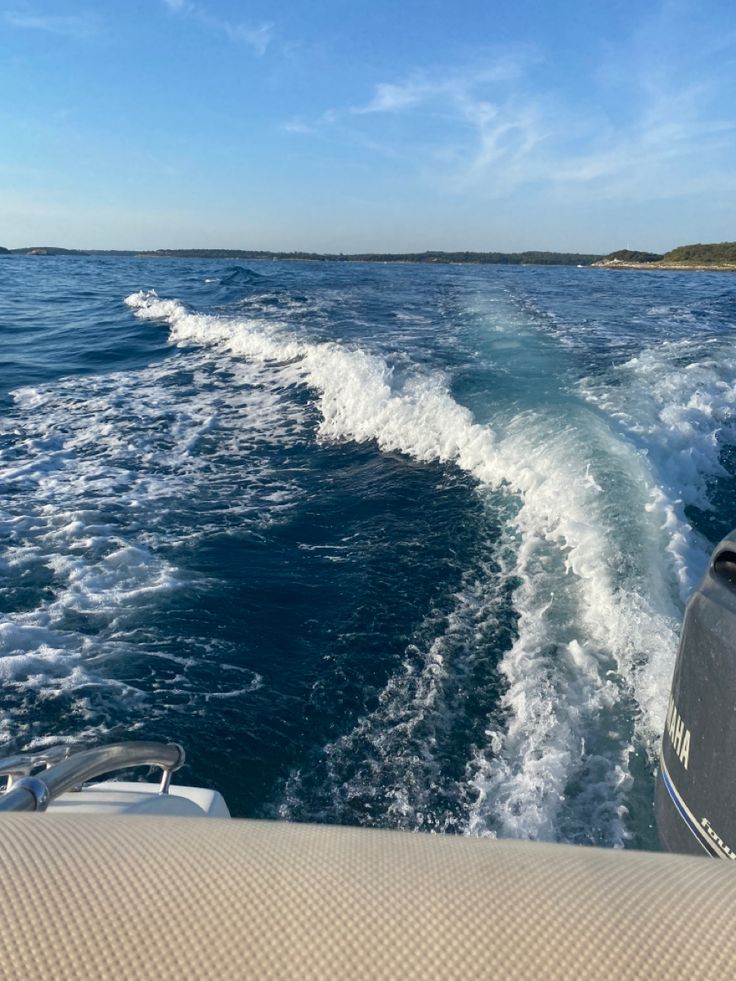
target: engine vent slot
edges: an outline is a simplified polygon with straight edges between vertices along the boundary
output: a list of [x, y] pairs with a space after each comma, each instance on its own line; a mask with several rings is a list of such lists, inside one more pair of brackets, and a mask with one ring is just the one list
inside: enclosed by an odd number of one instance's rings
[[720, 578], [724, 580], [731, 586], [736, 589], [736, 551], [724, 550], [717, 555], [713, 562], [713, 572]]

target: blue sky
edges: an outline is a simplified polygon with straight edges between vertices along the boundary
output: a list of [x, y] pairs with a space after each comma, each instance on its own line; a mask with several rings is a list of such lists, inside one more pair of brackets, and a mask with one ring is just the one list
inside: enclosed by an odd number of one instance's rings
[[336, 251], [397, 251], [433, 249], [608, 251], [623, 246], [662, 250], [684, 242], [736, 240], [736, 6], [729, 1], [531, 0], [444, 0], [240, 2], [226, 0], [0, 0], [0, 245], [52, 244], [91, 248], [226, 247]]

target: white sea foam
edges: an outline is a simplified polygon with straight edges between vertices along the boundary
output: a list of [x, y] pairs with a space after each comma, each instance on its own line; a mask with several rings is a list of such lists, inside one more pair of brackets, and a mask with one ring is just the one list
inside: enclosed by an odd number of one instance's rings
[[[671, 544], [647, 510], [661, 491], [646, 458], [618, 435], [604, 419], [571, 396], [545, 411], [517, 415], [509, 425], [500, 421], [496, 431], [475, 422], [470, 411], [453, 400], [441, 375], [416, 375], [399, 382], [385, 360], [358, 348], [302, 340], [279, 324], [189, 313], [182, 304], [147, 293], [134, 294], [126, 301], [141, 318], [167, 321], [174, 344], [202, 344], [271, 366], [288, 382], [306, 385], [317, 393], [321, 438], [373, 441], [383, 450], [403, 452], [420, 461], [452, 463], [492, 488], [506, 488], [522, 500], [514, 523], [520, 541], [516, 565], [507, 573], [522, 579], [514, 600], [519, 614], [518, 638], [499, 666], [507, 681], [505, 728], [488, 732], [488, 746], [478, 748], [467, 772], [478, 798], [468, 817], [473, 832], [554, 837], [570, 781], [587, 767], [604, 768], [590, 807], [606, 815], [608, 840], [623, 842], [629, 753], [634, 735], [654, 751], [664, 715], [680, 614], [670, 575], [660, 558], [663, 546]], [[611, 719], [611, 736], [603, 750], [595, 746], [602, 719]], [[630, 698], [638, 707], [627, 723], [616, 708]], [[429, 649], [427, 692], [440, 670]], [[423, 688], [413, 697], [425, 702]]]
[[[304, 410], [279, 394], [276, 385], [245, 364], [214, 365], [211, 358], [193, 352], [138, 371], [77, 378], [14, 392], [15, 405], [0, 424], [0, 534], [5, 544], [0, 593], [20, 585], [35, 598], [34, 605], [0, 618], [0, 676], [20, 701], [18, 718], [23, 718], [22, 700], [34, 691], [47, 702], [63, 693], [73, 699], [76, 713], [94, 725], [106, 726], [105, 714], [91, 706], [93, 689], [118, 703], [119, 716], [135, 726], [139, 714], [156, 715], [174, 698], [196, 710], [199, 702], [247, 693], [260, 683], [251, 672], [225, 671], [216, 687], [195, 658], [182, 665], [178, 675], [158, 684], [154, 674], [141, 686], [115, 680], [127, 658], [159, 658], [155, 626], [159, 608], [179, 591], [195, 592], [207, 585], [163, 556], [161, 546], [193, 541], [222, 529], [222, 516], [226, 513], [228, 530], [265, 527], [289, 512], [300, 493], [292, 477], [273, 472], [260, 448], [280, 439], [285, 444], [301, 438]], [[245, 454], [249, 464], [233, 476], [233, 462]], [[182, 648], [192, 648], [192, 638], [182, 638]]]
[[648, 506], [668, 537], [667, 549], [678, 581], [682, 601], [687, 599], [705, 569], [710, 548], [693, 530], [685, 514], [688, 504], [707, 511], [711, 507], [709, 481], [713, 478], [728, 476], [721, 463], [721, 451], [725, 444], [736, 445], [736, 374], [730, 342], [707, 339], [666, 341], [643, 351], [636, 357], [612, 368], [604, 378], [586, 379], [582, 385], [583, 394], [615, 421], [623, 438], [645, 459], [653, 474]]

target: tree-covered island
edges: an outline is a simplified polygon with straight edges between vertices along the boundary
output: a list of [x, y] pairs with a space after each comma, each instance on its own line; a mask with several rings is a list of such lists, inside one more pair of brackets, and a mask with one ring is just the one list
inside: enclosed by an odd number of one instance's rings
[[596, 267], [607, 268], [652, 269], [667, 269], [671, 270], [686, 269], [725, 271], [736, 271], [736, 242], [726, 242], [714, 244], [699, 244], [680, 246], [662, 255], [630, 250], [621, 250], [611, 253], [602, 259], [593, 263]]

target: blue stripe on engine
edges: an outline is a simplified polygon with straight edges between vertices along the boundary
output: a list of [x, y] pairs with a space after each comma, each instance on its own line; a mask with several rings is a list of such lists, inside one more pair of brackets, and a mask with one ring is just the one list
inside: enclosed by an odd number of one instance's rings
[[708, 853], [714, 857], [719, 857], [708, 843], [704, 841], [701, 830], [692, 820], [679, 799], [679, 795], [670, 778], [663, 759], [661, 761], [661, 772], [666, 787], [671, 798], [687, 827], [696, 838], [698, 842]]

